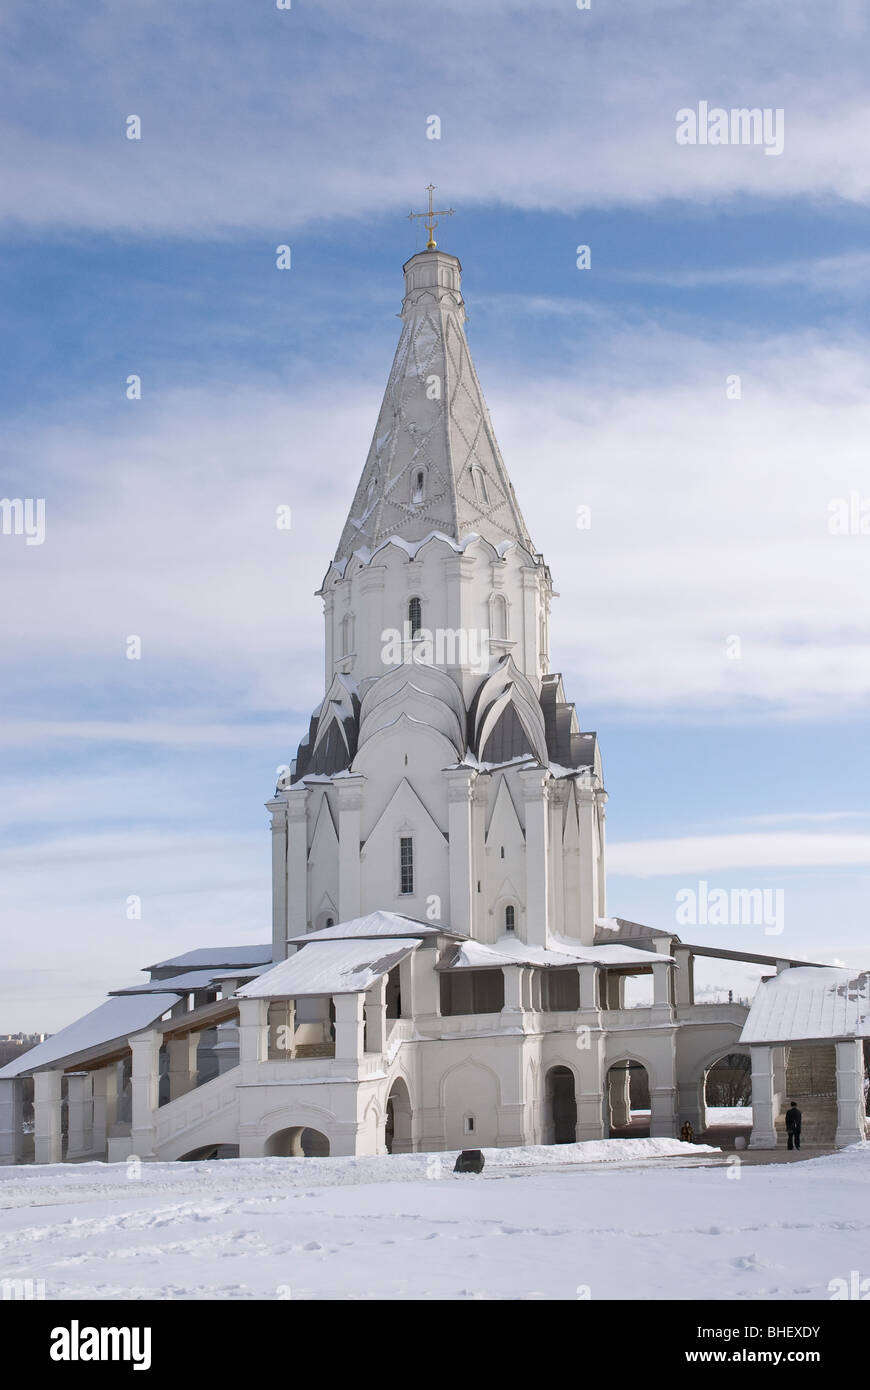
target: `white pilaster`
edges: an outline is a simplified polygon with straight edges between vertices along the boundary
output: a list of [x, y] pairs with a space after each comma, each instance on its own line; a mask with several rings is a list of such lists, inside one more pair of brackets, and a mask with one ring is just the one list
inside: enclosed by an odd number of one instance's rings
[[522, 771], [520, 777], [524, 794], [526, 842], [525, 850], [526, 870], [526, 918], [527, 940], [529, 944], [548, 945], [548, 870], [549, 842], [548, 808], [550, 772], [546, 769], [536, 768]]
[[598, 813], [591, 781], [585, 777], [575, 782], [575, 794], [577, 798], [578, 829], [580, 833], [580, 939], [587, 948], [595, 943], [595, 918], [600, 915], [598, 908], [598, 849], [595, 822]]
[[273, 798], [266, 804], [271, 816], [272, 860], [272, 960], [277, 963], [286, 957], [286, 939], [288, 935], [287, 918], [287, 803], [284, 795]]
[[[308, 790], [302, 785], [289, 788], [286, 793], [287, 812], [287, 937], [292, 938], [306, 933], [308, 926], [308, 882], [307, 804]], [[286, 958], [286, 943], [281, 958]]]
[[339, 919], [343, 922], [351, 920], [361, 915], [361, 868], [360, 857], [362, 792], [365, 778], [361, 776], [344, 776], [334, 781], [338, 796], [339, 818]]
[[450, 926], [455, 931], [471, 935], [473, 918], [473, 892], [476, 888], [473, 872], [472, 831], [472, 800], [476, 773], [470, 769], [462, 768], [446, 773], [448, 785], [448, 819], [450, 886]]

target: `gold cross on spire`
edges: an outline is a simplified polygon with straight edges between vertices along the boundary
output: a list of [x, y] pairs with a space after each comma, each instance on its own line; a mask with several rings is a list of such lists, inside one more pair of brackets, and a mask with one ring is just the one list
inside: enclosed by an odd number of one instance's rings
[[416, 218], [428, 218], [425, 224], [429, 235], [426, 250], [436, 250], [436, 243], [433, 236], [434, 230], [438, 223], [435, 219], [444, 216], [454, 215], [454, 209], [442, 210], [433, 210], [433, 195], [436, 186], [431, 184], [427, 186], [429, 206], [428, 212], [419, 213], [411, 212], [408, 216], [410, 221]]

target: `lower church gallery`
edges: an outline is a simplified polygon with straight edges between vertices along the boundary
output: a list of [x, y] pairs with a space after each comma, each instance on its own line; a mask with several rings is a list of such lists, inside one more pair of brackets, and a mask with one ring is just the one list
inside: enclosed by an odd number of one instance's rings
[[[705, 1131], [705, 1078], [719, 1060], [739, 1052], [751, 1055], [752, 1147], [775, 1147], [793, 1098], [807, 1116], [806, 1142], [842, 1146], [865, 1138], [864, 1041], [870, 1034], [870, 973], [689, 943], [669, 932], [607, 915], [605, 892], [605, 794], [598, 737], [582, 730], [559, 675], [549, 671], [550, 571], [531, 541], [497, 443], [465, 337], [459, 260], [430, 245], [407, 262], [400, 338], [368, 456], [335, 554], [321, 586], [325, 626], [325, 695], [271, 800], [273, 940], [261, 946], [204, 947], [151, 966], [148, 981], [114, 991], [102, 1005], [0, 1070], [0, 1162], [374, 1154], [573, 1142], [633, 1133], [632, 1089], [643, 1075], [649, 1135], [676, 1137], [685, 1123]], [[767, 968], [752, 1004], [696, 1002], [692, 973], [698, 956], [750, 962]], [[24, 1079], [33, 1082], [34, 1135], [24, 1131]], [[644, 1004], [627, 1007], [627, 981], [646, 975]]]

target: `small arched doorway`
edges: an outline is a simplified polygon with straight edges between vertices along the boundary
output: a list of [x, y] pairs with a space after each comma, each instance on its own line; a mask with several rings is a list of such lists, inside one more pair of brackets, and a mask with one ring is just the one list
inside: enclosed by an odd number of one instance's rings
[[577, 1110], [573, 1072], [566, 1066], [560, 1065], [551, 1068], [546, 1075], [546, 1122], [547, 1142], [554, 1144], [573, 1143], [576, 1139]]
[[397, 1078], [392, 1087], [387, 1101], [385, 1123], [385, 1144], [388, 1154], [413, 1152], [412, 1129], [412, 1112], [409, 1091], [403, 1078]]
[[626, 1058], [613, 1063], [607, 1071], [605, 1094], [605, 1116], [610, 1138], [647, 1138], [650, 1133], [650, 1096], [649, 1077], [646, 1067], [636, 1059]]
[[319, 1131], [308, 1127], [298, 1126], [283, 1129], [270, 1136], [264, 1147], [264, 1156], [322, 1157], [329, 1156], [330, 1150], [328, 1137]]

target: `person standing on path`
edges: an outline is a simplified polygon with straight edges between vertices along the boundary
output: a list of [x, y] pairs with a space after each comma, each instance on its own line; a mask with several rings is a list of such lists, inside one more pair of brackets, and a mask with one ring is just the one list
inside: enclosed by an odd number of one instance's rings
[[787, 1134], [787, 1150], [800, 1149], [800, 1142], [802, 1115], [797, 1106], [796, 1102], [792, 1101], [785, 1115], [785, 1122]]

